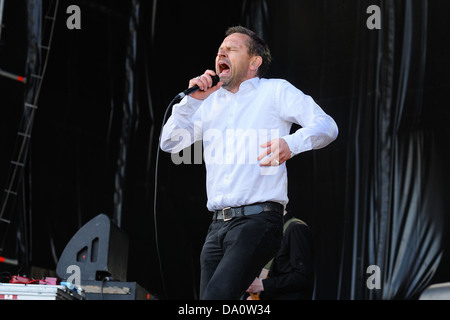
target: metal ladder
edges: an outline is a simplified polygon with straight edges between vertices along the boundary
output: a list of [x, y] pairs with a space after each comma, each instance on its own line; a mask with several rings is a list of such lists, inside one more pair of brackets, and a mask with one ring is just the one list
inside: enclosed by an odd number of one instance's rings
[[[30, 73], [28, 78], [10, 73], [0, 69], [0, 75], [23, 83], [27, 86], [26, 91], [27, 93], [24, 99], [23, 115], [18, 128], [12, 159], [9, 164], [9, 174], [5, 188], [2, 191], [2, 201], [0, 207], [0, 255], [2, 255], [3, 249], [6, 239], [8, 228], [12, 220], [17, 198], [23, 188], [23, 184], [24, 172], [27, 166], [27, 158], [29, 149], [34, 117], [37, 110], [39, 97], [42, 84], [46, 71], [56, 18], [59, 2], [59, 0], [54, 0], [49, 6], [47, 13], [44, 18], [46, 22], [42, 24], [42, 30], [39, 30], [41, 36], [39, 38], [41, 43], [36, 43], [39, 56], [43, 50], [45, 52], [43, 65], [36, 64], [35, 68], [30, 68]], [[4, 0], [0, 0], [0, 35], [1, 37], [2, 20], [3, 16]], [[44, 36], [47, 36], [47, 43], [43, 45]]]

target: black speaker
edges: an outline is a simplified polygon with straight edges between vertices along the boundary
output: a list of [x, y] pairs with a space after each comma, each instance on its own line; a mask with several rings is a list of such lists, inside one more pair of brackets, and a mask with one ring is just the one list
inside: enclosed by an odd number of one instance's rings
[[91, 280], [102, 280], [109, 277], [117, 281], [126, 281], [128, 256], [128, 246], [129, 244], [127, 235], [120, 229], [104, 214], [99, 214], [79, 229], [66, 246], [58, 262], [56, 270], [57, 275], [62, 279], [68, 279], [73, 273], [73, 265], [78, 266], [80, 273], [80, 281]]

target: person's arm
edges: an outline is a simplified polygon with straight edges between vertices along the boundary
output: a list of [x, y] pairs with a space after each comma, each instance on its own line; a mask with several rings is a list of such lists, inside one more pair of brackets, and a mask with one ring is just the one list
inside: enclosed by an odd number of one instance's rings
[[282, 83], [279, 93], [279, 97], [281, 106], [281, 115], [284, 120], [299, 124], [301, 127], [297, 131], [289, 135], [283, 137], [290, 149], [295, 155], [306, 151], [323, 148], [335, 140], [338, 135], [338, 128], [336, 123], [332, 117], [325, 113], [319, 105], [312, 98], [293, 86], [288, 81]]
[[261, 145], [262, 148], [266, 148], [258, 157], [261, 166], [267, 166], [280, 165], [299, 153], [315, 149], [319, 149], [325, 147], [337, 138], [338, 132], [338, 128], [333, 118], [324, 112], [315, 102], [310, 96], [306, 95], [287, 81], [282, 81], [277, 91], [277, 98], [280, 108], [280, 116], [286, 121], [297, 124], [301, 126], [295, 133], [271, 140]]
[[185, 96], [181, 102], [173, 106], [172, 113], [163, 128], [161, 136], [160, 145], [161, 149], [166, 152], [176, 153], [179, 152], [190, 145], [195, 141], [199, 139], [199, 134], [201, 134], [201, 124], [199, 116], [197, 112], [202, 102], [202, 101], [194, 99], [189, 96]]
[[206, 70], [204, 74], [189, 81], [189, 88], [197, 85], [200, 89], [189, 96], [184, 97], [179, 103], [173, 106], [172, 113], [163, 128], [161, 136], [160, 146], [162, 150], [167, 152], [176, 153], [187, 147], [201, 138], [202, 131], [201, 126], [201, 118], [198, 111], [202, 103], [209, 95], [218, 90], [221, 86], [223, 82], [219, 82], [216, 86], [212, 87], [212, 80], [211, 75], [215, 75], [214, 71], [210, 70]]

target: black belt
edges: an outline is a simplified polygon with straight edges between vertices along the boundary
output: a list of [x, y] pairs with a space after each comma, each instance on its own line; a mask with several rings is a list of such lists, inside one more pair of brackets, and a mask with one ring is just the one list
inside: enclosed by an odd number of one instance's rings
[[230, 220], [235, 217], [251, 215], [258, 214], [265, 211], [275, 211], [281, 214], [283, 213], [284, 206], [279, 203], [273, 202], [265, 202], [263, 203], [258, 203], [250, 205], [247, 205], [239, 207], [227, 207], [220, 210], [215, 210], [213, 216], [213, 220], [221, 220], [226, 221]]

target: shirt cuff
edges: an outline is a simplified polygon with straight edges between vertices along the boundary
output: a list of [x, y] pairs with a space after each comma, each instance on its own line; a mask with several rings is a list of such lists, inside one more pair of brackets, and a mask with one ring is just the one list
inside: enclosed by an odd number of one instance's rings
[[308, 138], [305, 142], [301, 137], [302, 137], [301, 132], [297, 131], [295, 133], [281, 137], [286, 141], [291, 152], [291, 158], [296, 155], [302, 152], [307, 151], [312, 149], [312, 146], [309, 139]]

